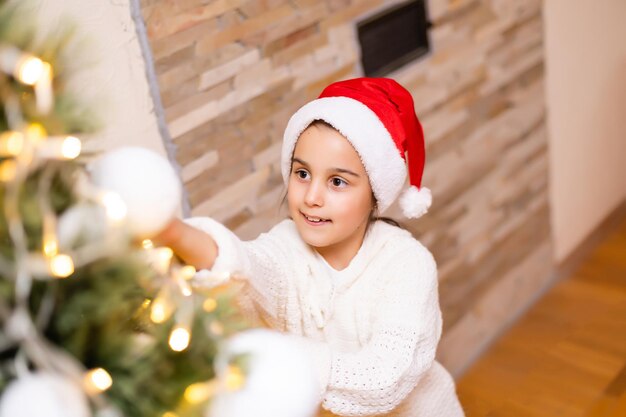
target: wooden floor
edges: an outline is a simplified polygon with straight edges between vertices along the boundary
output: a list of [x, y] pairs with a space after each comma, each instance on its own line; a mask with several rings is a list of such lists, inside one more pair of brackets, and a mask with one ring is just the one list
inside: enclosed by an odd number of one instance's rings
[[511, 328], [458, 382], [458, 394], [468, 417], [541, 417], [545, 416], [582, 417], [626, 417], [626, 220], [589, 255], [578, 270], [565, 279], [560, 281]]

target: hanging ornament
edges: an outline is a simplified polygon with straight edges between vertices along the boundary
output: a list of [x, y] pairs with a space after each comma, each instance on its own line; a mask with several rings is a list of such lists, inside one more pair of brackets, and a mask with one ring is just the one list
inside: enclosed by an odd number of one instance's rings
[[[212, 401], [206, 417], [243, 417], [247, 416], [268, 417], [309, 417], [316, 414], [319, 399], [318, 388], [311, 361], [291, 336], [264, 329], [254, 329], [239, 333], [232, 337], [219, 352], [215, 362], [216, 373], [221, 387], [216, 396]], [[240, 368], [233, 364], [236, 356], [249, 355], [245, 375]]]
[[126, 206], [126, 220], [132, 234], [139, 238], [148, 238], [160, 232], [174, 216], [178, 207], [181, 197], [181, 189], [180, 180], [167, 160], [155, 152], [144, 148], [136, 147], [123, 147], [106, 153], [92, 164], [90, 168], [93, 183], [101, 188], [115, 193], [120, 196]]
[[27, 375], [11, 382], [0, 400], [0, 417], [90, 417], [90, 413], [87, 400], [80, 387], [61, 377], [50, 373], [40, 372]]

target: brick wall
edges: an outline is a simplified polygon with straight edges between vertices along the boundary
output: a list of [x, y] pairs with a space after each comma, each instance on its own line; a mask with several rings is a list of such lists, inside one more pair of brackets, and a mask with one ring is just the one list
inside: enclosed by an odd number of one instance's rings
[[[390, 74], [413, 93], [418, 114], [424, 125], [427, 144], [427, 162], [423, 184], [433, 190], [434, 203], [429, 213], [418, 221], [403, 222], [434, 254], [439, 266], [441, 302], [445, 326], [439, 357], [453, 372], [458, 372], [550, 279], [551, 251], [547, 180], [547, 146], [545, 120], [541, 0], [429, 0], [426, 7], [433, 26], [430, 34], [432, 53]], [[375, 0], [142, 0], [142, 9], [154, 57], [163, 106], [194, 215], [209, 215], [225, 223], [245, 239], [269, 228], [285, 214], [277, 210], [284, 191], [278, 163], [282, 132], [290, 115], [331, 81], [362, 75], [355, 26], [358, 21], [398, 2]], [[401, 220], [400, 211], [394, 206], [388, 214]]]

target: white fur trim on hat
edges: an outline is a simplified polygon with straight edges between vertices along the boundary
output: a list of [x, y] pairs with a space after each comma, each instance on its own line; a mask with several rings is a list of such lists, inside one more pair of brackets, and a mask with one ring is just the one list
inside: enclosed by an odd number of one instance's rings
[[430, 189], [423, 187], [419, 190], [415, 186], [411, 186], [404, 191], [400, 197], [399, 203], [405, 217], [410, 218], [418, 218], [427, 213], [428, 209], [432, 203], [432, 194]]
[[358, 100], [346, 97], [325, 97], [311, 101], [298, 110], [289, 121], [284, 134], [281, 158], [281, 169], [284, 182], [287, 186], [291, 168], [291, 161], [297, 140], [303, 131], [315, 120], [323, 120], [331, 125], [347, 138], [359, 155], [369, 178], [370, 184], [378, 204], [378, 209], [382, 212], [390, 206], [398, 196], [403, 187], [407, 174], [405, 162], [389, 133], [382, 122], [372, 110]]

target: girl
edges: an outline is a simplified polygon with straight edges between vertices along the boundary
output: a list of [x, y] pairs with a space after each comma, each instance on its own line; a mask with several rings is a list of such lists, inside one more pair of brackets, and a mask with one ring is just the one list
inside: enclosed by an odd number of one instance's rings
[[269, 327], [295, 335], [316, 362], [324, 416], [380, 415], [420, 417], [463, 417], [451, 375], [434, 359], [442, 328], [436, 264], [430, 252], [407, 231], [377, 218], [377, 213], [392, 205], [404, 186], [408, 166], [411, 187], [402, 196], [400, 203], [407, 217], [420, 217], [431, 204], [430, 190], [420, 187], [424, 163], [424, 138], [410, 94], [394, 80], [381, 78], [360, 78], [334, 83], [327, 87], [317, 99], [305, 105], [292, 116], [285, 131], [281, 161], [282, 176], [287, 187], [287, 200], [290, 217], [253, 241], [243, 242], [222, 225], [207, 218], [176, 220], [157, 238], [157, 242], [170, 246], [183, 260], [201, 270], [196, 278], [201, 279], [226, 271], [245, 279], [244, 294], [250, 310]]

